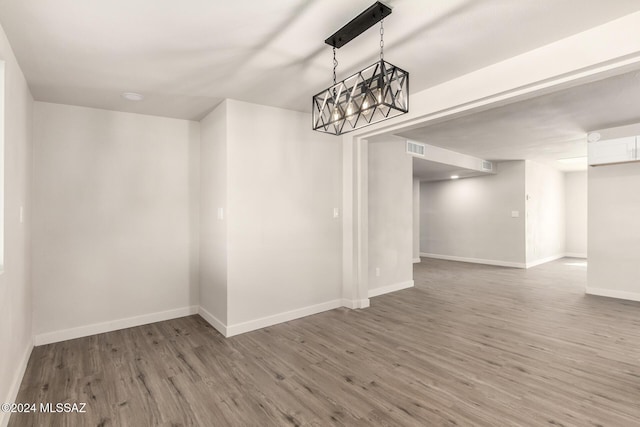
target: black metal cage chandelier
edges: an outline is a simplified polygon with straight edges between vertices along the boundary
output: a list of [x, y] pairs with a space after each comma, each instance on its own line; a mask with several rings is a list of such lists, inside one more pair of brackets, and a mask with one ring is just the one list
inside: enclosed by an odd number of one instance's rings
[[[339, 135], [385, 120], [407, 113], [409, 109], [409, 73], [384, 60], [384, 32], [383, 19], [391, 13], [391, 9], [381, 2], [377, 2], [324, 41], [333, 47], [333, 85], [314, 96], [312, 100], [312, 124], [313, 130]], [[380, 21], [380, 57], [379, 61], [339, 82], [336, 82], [336, 71], [338, 63], [336, 59], [336, 49], [341, 47]]]

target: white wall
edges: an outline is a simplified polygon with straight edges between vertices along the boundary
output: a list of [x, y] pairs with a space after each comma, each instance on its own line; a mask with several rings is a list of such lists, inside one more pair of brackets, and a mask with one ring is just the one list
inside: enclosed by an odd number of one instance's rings
[[[3, 270], [0, 274], [0, 402], [12, 402], [16, 395], [32, 348], [32, 294], [29, 275], [29, 229], [31, 209], [28, 192], [31, 149], [33, 100], [25, 80], [2, 29], [0, 29], [0, 60], [4, 61], [4, 105], [1, 106], [4, 124], [4, 215], [4, 261]], [[0, 412], [0, 425], [6, 425], [10, 414]], [[20, 224], [19, 213], [21, 205], [25, 208], [25, 222]]]
[[565, 252], [565, 193], [564, 174], [549, 166], [527, 160], [526, 165], [526, 260], [527, 266], [532, 266], [555, 259], [563, 257]]
[[565, 253], [569, 256], [586, 258], [587, 254], [587, 171], [580, 171], [578, 172], [569, 172], [565, 173], [565, 225], [566, 229], [565, 240]]
[[588, 260], [589, 260], [587, 293], [630, 299], [640, 300], [640, 219], [640, 182], [640, 164], [631, 163], [588, 168]]
[[[420, 230], [421, 236], [421, 252], [429, 256], [475, 262], [482, 262], [521, 267], [525, 267], [525, 161], [510, 161], [497, 163], [497, 174], [463, 179], [421, 183], [421, 192], [420, 196], [421, 212]], [[513, 219], [511, 211], [518, 211], [519, 217]]]
[[[213, 323], [218, 323], [218, 328], [224, 328], [227, 323], [227, 225], [226, 217], [227, 197], [227, 101], [225, 101], [201, 121], [201, 132], [200, 237], [200, 307], [206, 311], [202, 314], [206, 317], [214, 316], [207, 319]], [[222, 218], [218, 216], [218, 209], [222, 209]]]
[[[412, 157], [405, 152], [405, 140], [391, 139], [387, 141], [370, 142], [368, 146], [368, 240], [369, 244], [368, 261], [369, 296], [375, 296], [387, 290], [413, 285], [413, 194]], [[375, 275], [378, 268], [380, 275]]]
[[420, 262], [420, 194], [420, 181], [414, 178], [413, 181], [413, 245], [413, 251], [412, 253], [414, 262]]
[[325, 307], [324, 303], [339, 304], [341, 296], [341, 219], [333, 217], [333, 207], [341, 209], [342, 190], [341, 171], [342, 146], [341, 139], [310, 130], [310, 115], [278, 108], [227, 100], [228, 240], [228, 321], [231, 329], [237, 331], [266, 322], [260, 320], [288, 312]]
[[198, 303], [198, 284], [193, 270], [191, 237], [194, 205], [191, 164], [199, 142], [199, 124], [195, 122], [55, 104], [36, 102], [34, 114], [33, 198], [33, 251], [32, 276], [34, 291], [36, 344], [157, 320], [161, 318], [189, 314], [190, 308]]

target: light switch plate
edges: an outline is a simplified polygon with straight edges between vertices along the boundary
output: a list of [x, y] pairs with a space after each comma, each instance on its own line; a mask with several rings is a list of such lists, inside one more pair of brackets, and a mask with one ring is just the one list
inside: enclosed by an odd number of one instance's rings
[[512, 211], [511, 213], [511, 217], [513, 218], [517, 218], [521, 216], [520, 215], [519, 211]]

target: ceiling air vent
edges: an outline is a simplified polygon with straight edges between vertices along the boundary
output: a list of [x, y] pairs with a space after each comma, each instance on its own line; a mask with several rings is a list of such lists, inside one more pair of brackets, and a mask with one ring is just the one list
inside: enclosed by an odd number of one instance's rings
[[482, 163], [482, 170], [485, 171], [493, 171], [493, 166], [492, 162], [483, 160]]
[[414, 143], [416, 142], [407, 141], [406, 150], [408, 154], [423, 156], [425, 155], [425, 150], [426, 146], [422, 144]]

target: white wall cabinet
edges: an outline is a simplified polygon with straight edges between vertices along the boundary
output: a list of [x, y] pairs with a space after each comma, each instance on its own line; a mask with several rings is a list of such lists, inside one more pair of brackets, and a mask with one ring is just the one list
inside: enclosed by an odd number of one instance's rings
[[627, 162], [640, 160], [637, 143], [638, 137], [628, 137], [592, 142], [588, 144], [588, 157], [589, 165], [601, 165]]

